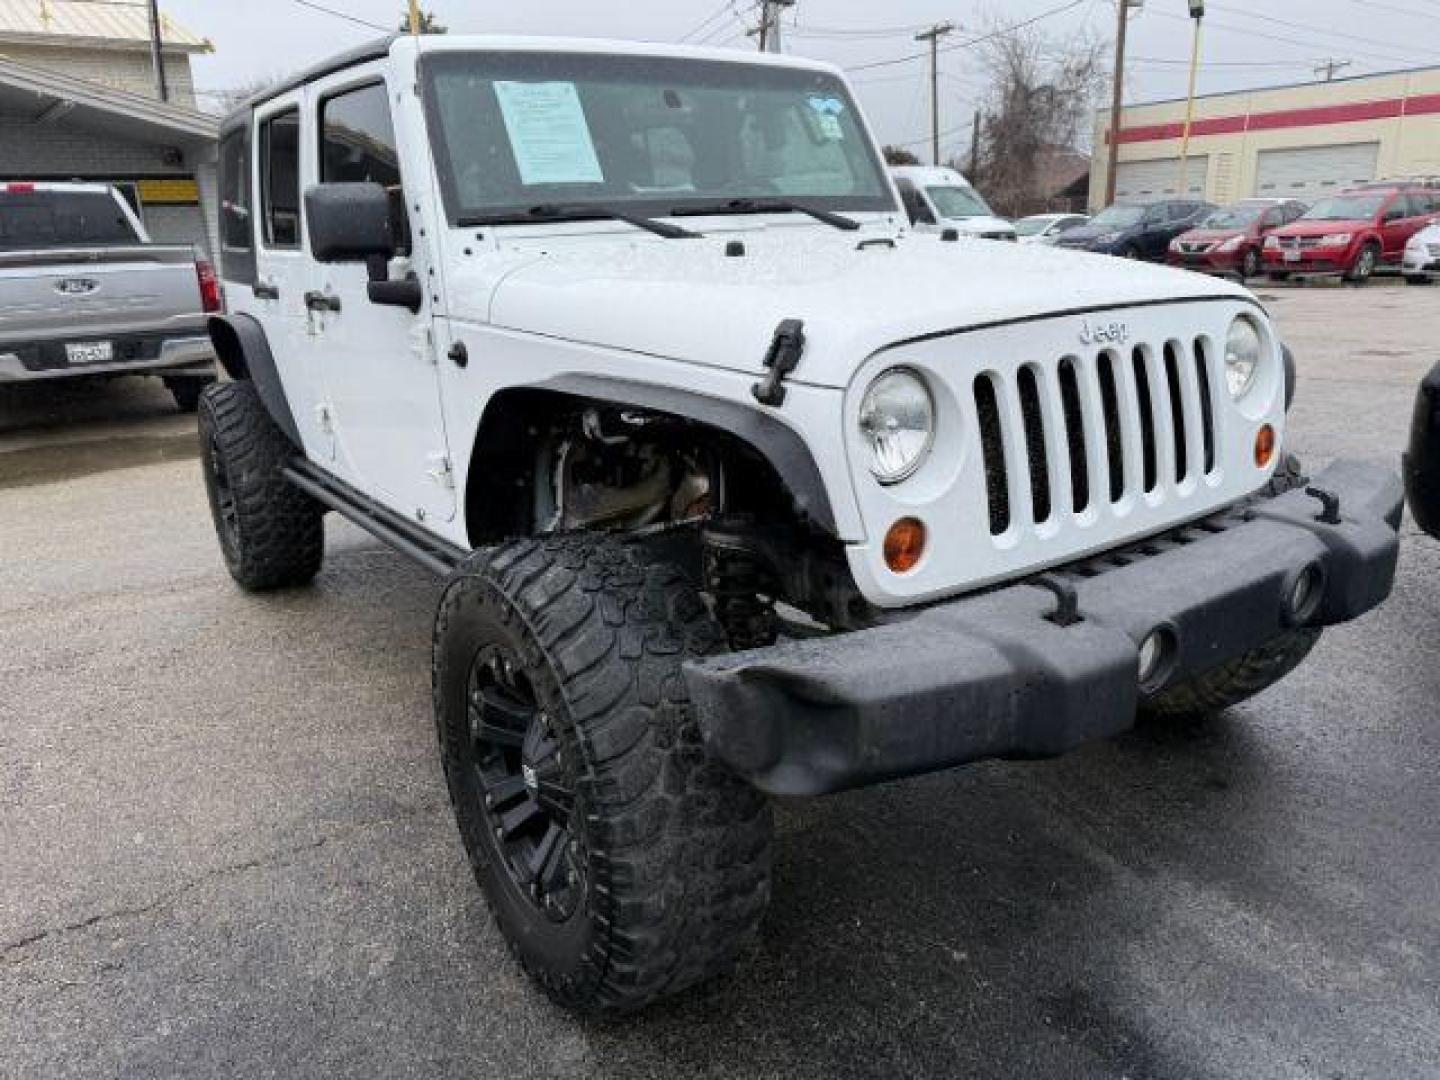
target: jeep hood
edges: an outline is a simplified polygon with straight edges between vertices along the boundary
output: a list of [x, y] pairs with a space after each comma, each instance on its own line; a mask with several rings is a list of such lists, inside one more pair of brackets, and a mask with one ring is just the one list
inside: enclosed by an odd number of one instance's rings
[[883, 348], [924, 336], [1049, 315], [1174, 300], [1250, 296], [1235, 284], [1171, 269], [1047, 247], [968, 241], [948, 243], [932, 237], [912, 236], [857, 245], [859, 234], [798, 238], [747, 234], [744, 256], [726, 257], [726, 238], [669, 241], [585, 242], [559, 252], [513, 253], [508, 270], [466, 283], [463, 271], [451, 284], [453, 317], [509, 330], [748, 373], [759, 373], [778, 324], [789, 318], [804, 320], [807, 346], [793, 381], [842, 388], [866, 359]]

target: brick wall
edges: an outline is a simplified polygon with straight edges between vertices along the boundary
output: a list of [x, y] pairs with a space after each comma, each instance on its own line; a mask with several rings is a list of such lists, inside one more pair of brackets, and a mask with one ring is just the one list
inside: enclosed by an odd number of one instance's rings
[[[155, 96], [155, 83], [149, 52], [143, 49], [85, 48], [25, 43], [0, 45], [0, 55], [15, 62], [87, 80], [102, 85], [150, 97]], [[164, 61], [171, 102], [195, 108], [194, 86], [188, 53], [167, 52]]]

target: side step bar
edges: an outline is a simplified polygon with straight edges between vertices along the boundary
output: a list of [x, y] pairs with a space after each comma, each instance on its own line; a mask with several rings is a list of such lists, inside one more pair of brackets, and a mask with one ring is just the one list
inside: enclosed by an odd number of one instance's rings
[[452, 573], [467, 556], [468, 552], [430, 533], [404, 517], [374, 501], [307, 460], [296, 458], [281, 471], [286, 480], [324, 505], [337, 512], [384, 543], [443, 578]]

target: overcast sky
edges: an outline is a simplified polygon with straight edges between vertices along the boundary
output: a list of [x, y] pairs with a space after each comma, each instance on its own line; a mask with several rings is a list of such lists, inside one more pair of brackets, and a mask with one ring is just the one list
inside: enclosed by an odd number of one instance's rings
[[[1313, 80], [1315, 63], [1328, 57], [1353, 62], [1346, 75], [1440, 63], [1440, 0], [1208, 0], [1201, 92]], [[787, 50], [826, 59], [851, 68], [916, 55], [915, 29], [947, 19], [962, 28], [947, 42], [954, 47], [942, 59], [942, 122], [947, 152], [958, 152], [969, 144], [969, 119], [986, 86], [983, 49], [964, 43], [987, 30], [1066, 8], [1037, 22], [1057, 46], [1085, 33], [1112, 40], [1116, 0], [803, 0], [799, 0], [786, 24]], [[743, 27], [753, 21], [753, 0], [429, 0], [424, 4], [455, 32], [504, 32], [675, 41], [684, 38], [739, 48], [751, 47]], [[197, 79], [204, 90], [219, 91], [263, 77], [282, 75], [377, 34], [362, 24], [306, 8], [300, 0], [161, 0], [167, 13], [215, 43], [216, 54], [196, 60]], [[1148, 0], [1132, 18], [1129, 99], [1146, 100], [1184, 96], [1190, 44], [1187, 0]], [[925, 148], [928, 136], [928, 96], [925, 61], [916, 59], [853, 72], [853, 78], [883, 140]], [[404, 0], [315, 0], [362, 21], [387, 26], [398, 24]]]

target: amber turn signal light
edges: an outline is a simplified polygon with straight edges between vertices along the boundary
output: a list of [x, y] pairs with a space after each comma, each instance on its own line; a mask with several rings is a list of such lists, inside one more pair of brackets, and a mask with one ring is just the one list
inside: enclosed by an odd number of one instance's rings
[[926, 527], [920, 520], [908, 517], [895, 522], [887, 532], [884, 543], [884, 555], [886, 563], [890, 570], [898, 574], [907, 573], [916, 567], [923, 556], [926, 540]]
[[1274, 429], [1271, 425], [1267, 424], [1261, 427], [1257, 434], [1255, 445], [1255, 462], [1258, 468], [1264, 469], [1269, 466], [1275, 455], [1276, 449], [1276, 434]]

